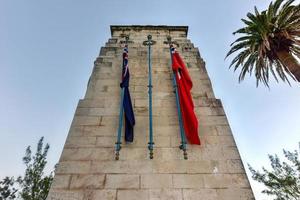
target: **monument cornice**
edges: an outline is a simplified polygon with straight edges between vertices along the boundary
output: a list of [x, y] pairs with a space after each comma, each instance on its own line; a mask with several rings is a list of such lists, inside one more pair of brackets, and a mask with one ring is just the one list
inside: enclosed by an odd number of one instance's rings
[[113, 34], [113, 32], [116, 31], [127, 31], [134, 30], [132, 31], [150, 30], [156, 30], [154, 31], [160, 30], [177, 31], [181, 31], [185, 32], [185, 36], [187, 36], [188, 32], [188, 26], [176, 26], [158, 25], [112, 25], [110, 26], [111, 34], [112, 36]]

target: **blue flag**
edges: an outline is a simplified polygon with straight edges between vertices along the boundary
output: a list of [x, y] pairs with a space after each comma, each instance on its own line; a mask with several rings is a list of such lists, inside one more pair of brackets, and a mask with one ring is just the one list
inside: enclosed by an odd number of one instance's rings
[[129, 81], [130, 77], [128, 65], [128, 49], [127, 44], [124, 49], [123, 56], [122, 75], [122, 81], [120, 85], [121, 88], [124, 89], [123, 107], [125, 114], [125, 141], [128, 142], [133, 142], [134, 134], [133, 126], [135, 125], [135, 119], [132, 104], [129, 89]]

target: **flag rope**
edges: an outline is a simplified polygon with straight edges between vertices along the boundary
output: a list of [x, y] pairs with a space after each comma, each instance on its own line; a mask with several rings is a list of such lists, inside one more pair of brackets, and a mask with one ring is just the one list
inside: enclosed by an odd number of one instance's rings
[[[177, 110], [178, 118], [180, 129], [181, 143], [179, 147], [183, 152], [184, 158], [186, 160], [188, 159], [187, 152], [187, 145], [186, 138], [183, 125], [182, 116], [180, 105], [180, 101], [178, 93], [178, 87], [176, 79], [176, 75], [174, 74], [177, 72], [174, 72], [172, 73], [173, 77], [173, 87], [175, 91], [176, 101]], [[172, 68], [173, 59], [172, 56], [172, 49], [171, 51], [172, 45], [171, 36], [168, 36], [167, 39], [170, 49], [171, 63], [171, 70], [173, 71]]]
[[[124, 110], [123, 106], [124, 96], [124, 92], [125, 88], [123, 87], [120, 92], [120, 102], [119, 119], [118, 129], [117, 138], [117, 142], [114, 144], [116, 145], [115, 150], [115, 160], [119, 160], [119, 158], [121, 147], [121, 138], [122, 130]], [[127, 35], [125, 38], [125, 47], [128, 48], [128, 42], [129, 38]], [[121, 72], [122, 70], [123, 65], [122, 63]]]

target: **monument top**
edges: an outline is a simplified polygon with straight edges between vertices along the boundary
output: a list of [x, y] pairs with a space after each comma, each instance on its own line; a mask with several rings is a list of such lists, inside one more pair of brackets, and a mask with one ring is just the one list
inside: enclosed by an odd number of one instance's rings
[[188, 30], [188, 26], [176, 26], [158, 25], [111, 25], [110, 28], [112, 37], [115, 31], [127, 31], [134, 30], [132, 31], [150, 30], [157, 30], [174, 31], [182, 31], [186, 34], [184, 35], [187, 36]]

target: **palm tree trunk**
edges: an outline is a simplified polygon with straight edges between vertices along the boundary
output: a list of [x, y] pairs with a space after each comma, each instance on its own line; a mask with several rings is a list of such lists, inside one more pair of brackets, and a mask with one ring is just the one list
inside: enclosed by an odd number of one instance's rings
[[300, 65], [296, 58], [293, 55], [286, 51], [281, 51], [277, 53], [277, 55], [282, 64], [286, 66], [296, 79], [299, 83], [300, 81]]

